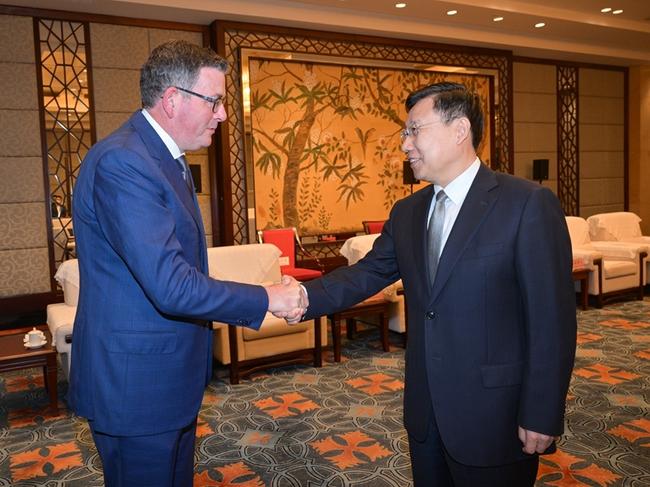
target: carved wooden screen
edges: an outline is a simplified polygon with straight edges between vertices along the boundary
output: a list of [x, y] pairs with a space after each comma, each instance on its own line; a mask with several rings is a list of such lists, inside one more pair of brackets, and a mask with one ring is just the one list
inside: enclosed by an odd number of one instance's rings
[[55, 265], [75, 255], [75, 244], [71, 218], [73, 189], [81, 162], [94, 141], [93, 121], [91, 115], [87, 65], [89, 32], [87, 23], [34, 18], [34, 27], [38, 37], [39, 79], [42, 91], [41, 104], [42, 125], [44, 129], [45, 153], [48, 177]]
[[566, 215], [579, 215], [579, 149], [578, 116], [579, 112], [578, 81], [578, 68], [574, 66], [557, 66], [557, 129], [558, 151], [557, 157], [558, 171], [558, 196]]

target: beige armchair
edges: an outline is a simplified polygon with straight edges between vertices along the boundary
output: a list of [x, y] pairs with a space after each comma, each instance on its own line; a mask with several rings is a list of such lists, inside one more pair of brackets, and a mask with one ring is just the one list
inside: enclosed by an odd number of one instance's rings
[[[241, 375], [250, 373], [272, 364], [281, 365], [305, 361], [305, 355], [317, 368], [322, 365], [321, 347], [327, 345], [327, 326], [321, 327], [320, 319], [307, 321], [296, 325], [288, 325], [285, 321], [268, 313], [258, 331], [215, 322], [213, 354], [216, 360], [223, 364], [230, 364], [230, 382], [237, 385]], [[212, 278], [254, 284], [262, 284], [281, 281], [279, 258], [282, 252], [273, 244], [252, 244], [209, 248], [208, 252], [209, 273]]]
[[[644, 245], [650, 246], [650, 236], [643, 236], [640, 225], [641, 218], [633, 212], [612, 212], [593, 215], [586, 219], [589, 226], [590, 237], [592, 241], [612, 241]], [[646, 259], [646, 265], [644, 269], [644, 284], [650, 284], [650, 260]]]
[[566, 217], [571, 240], [575, 266], [576, 262], [590, 269], [588, 288], [588, 293], [595, 297], [598, 307], [602, 307], [606, 300], [626, 294], [633, 294], [639, 299], [643, 299], [643, 270], [649, 247], [645, 245], [616, 242], [592, 241], [589, 234], [589, 225], [585, 219], [578, 217]]
[[[384, 298], [391, 302], [388, 316], [389, 322], [389, 329], [399, 333], [405, 333], [407, 329], [405, 314], [405, 306], [404, 297], [402, 292], [402, 281], [398, 280], [383, 290]], [[349, 265], [353, 265], [367, 254], [371, 249], [375, 241], [379, 234], [370, 234], [353, 237], [347, 240], [343, 245], [340, 252], [347, 260]]]

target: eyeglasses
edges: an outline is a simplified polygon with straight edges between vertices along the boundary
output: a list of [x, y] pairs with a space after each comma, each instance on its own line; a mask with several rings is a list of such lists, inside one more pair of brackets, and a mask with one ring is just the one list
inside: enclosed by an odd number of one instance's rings
[[410, 136], [417, 137], [419, 133], [422, 128], [431, 125], [442, 122], [442, 120], [438, 120], [418, 125], [413, 125], [409, 127], [404, 128], [400, 133], [400, 137], [402, 142]]
[[222, 105], [224, 101], [224, 97], [222, 96], [215, 97], [211, 97], [194, 92], [190, 90], [175, 86], [175, 88], [181, 91], [197, 97], [202, 99], [212, 104], [212, 112], [215, 114]]

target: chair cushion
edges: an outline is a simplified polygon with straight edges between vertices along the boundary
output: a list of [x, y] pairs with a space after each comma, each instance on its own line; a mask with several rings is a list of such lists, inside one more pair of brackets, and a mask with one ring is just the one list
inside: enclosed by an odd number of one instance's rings
[[75, 306], [69, 306], [63, 303], [56, 303], [47, 306], [47, 324], [52, 336], [52, 345], [57, 347], [57, 343], [61, 346], [64, 342], [65, 335], [72, 333], [77, 307]]
[[295, 266], [295, 234], [293, 228], [281, 228], [277, 229], [262, 230], [262, 241], [266, 243], [275, 245], [281, 252], [282, 256], [290, 258], [289, 259], [288, 265]]
[[612, 212], [593, 215], [587, 219], [590, 235], [592, 240], [599, 240], [618, 241], [634, 239], [642, 236], [640, 225], [641, 219], [634, 212]]
[[280, 251], [276, 246], [269, 244], [250, 244], [207, 248], [209, 273], [210, 277], [217, 279], [239, 282], [249, 284], [259, 284], [263, 282], [277, 282], [281, 279], [278, 261]]
[[585, 219], [579, 217], [567, 216], [566, 219], [567, 225], [569, 232], [572, 246], [575, 247], [587, 244], [591, 241], [589, 233], [589, 225]]
[[341, 248], [340, 252], [348, 261], [348, 265], [353, 265], [367, 254], [371, 249], [375, 241], [379, 236], [379, 234], [373, 234], [369, 235], [365, 235], [353, 237], [346, 240]]
[[54, 277], [56, 281], [60, 284], [63, 289], [64, 295], [64, 302], [69, 306], [76, 306], [78, 302], [79, 286], [79, 268], [77, 259], [70, 259], [61, 263]]
[[245, 341], [257, 340], [277, 336], [290, 335], [296, 333], [303, 333], [307, 331], [309, 327], [313, 326], [313, 321], [308, 321], [294, 325], [288, 325], [284, 319], [278, 318], [267, 312], [265, 317], [259, 330], [253, 330], [247, 327], [242, 328], [242, 336]]
[[634, 262], [627, 261], [605, 260], [603, 262], [603, 275], [605, 279], [609, 279], [632, 275], [638, 272], [638, 264]]

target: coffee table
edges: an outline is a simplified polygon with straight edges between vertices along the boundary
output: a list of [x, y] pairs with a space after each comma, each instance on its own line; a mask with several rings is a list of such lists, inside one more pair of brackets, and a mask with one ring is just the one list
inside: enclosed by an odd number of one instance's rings
[[38, 327], [46, 335], [47, 344], [39, 348], [31, 349], [24, 346], [23, 337], [31, 328], [14, 329], [0, 332], [0, 373], [37, 367], [42, 367], [45, 386], [49, 396], [49, 404], [52, 409], [58, 409], [57, 392], [57, 355], [56, 348], [51, 345], [52, 337], [46, 325]]

